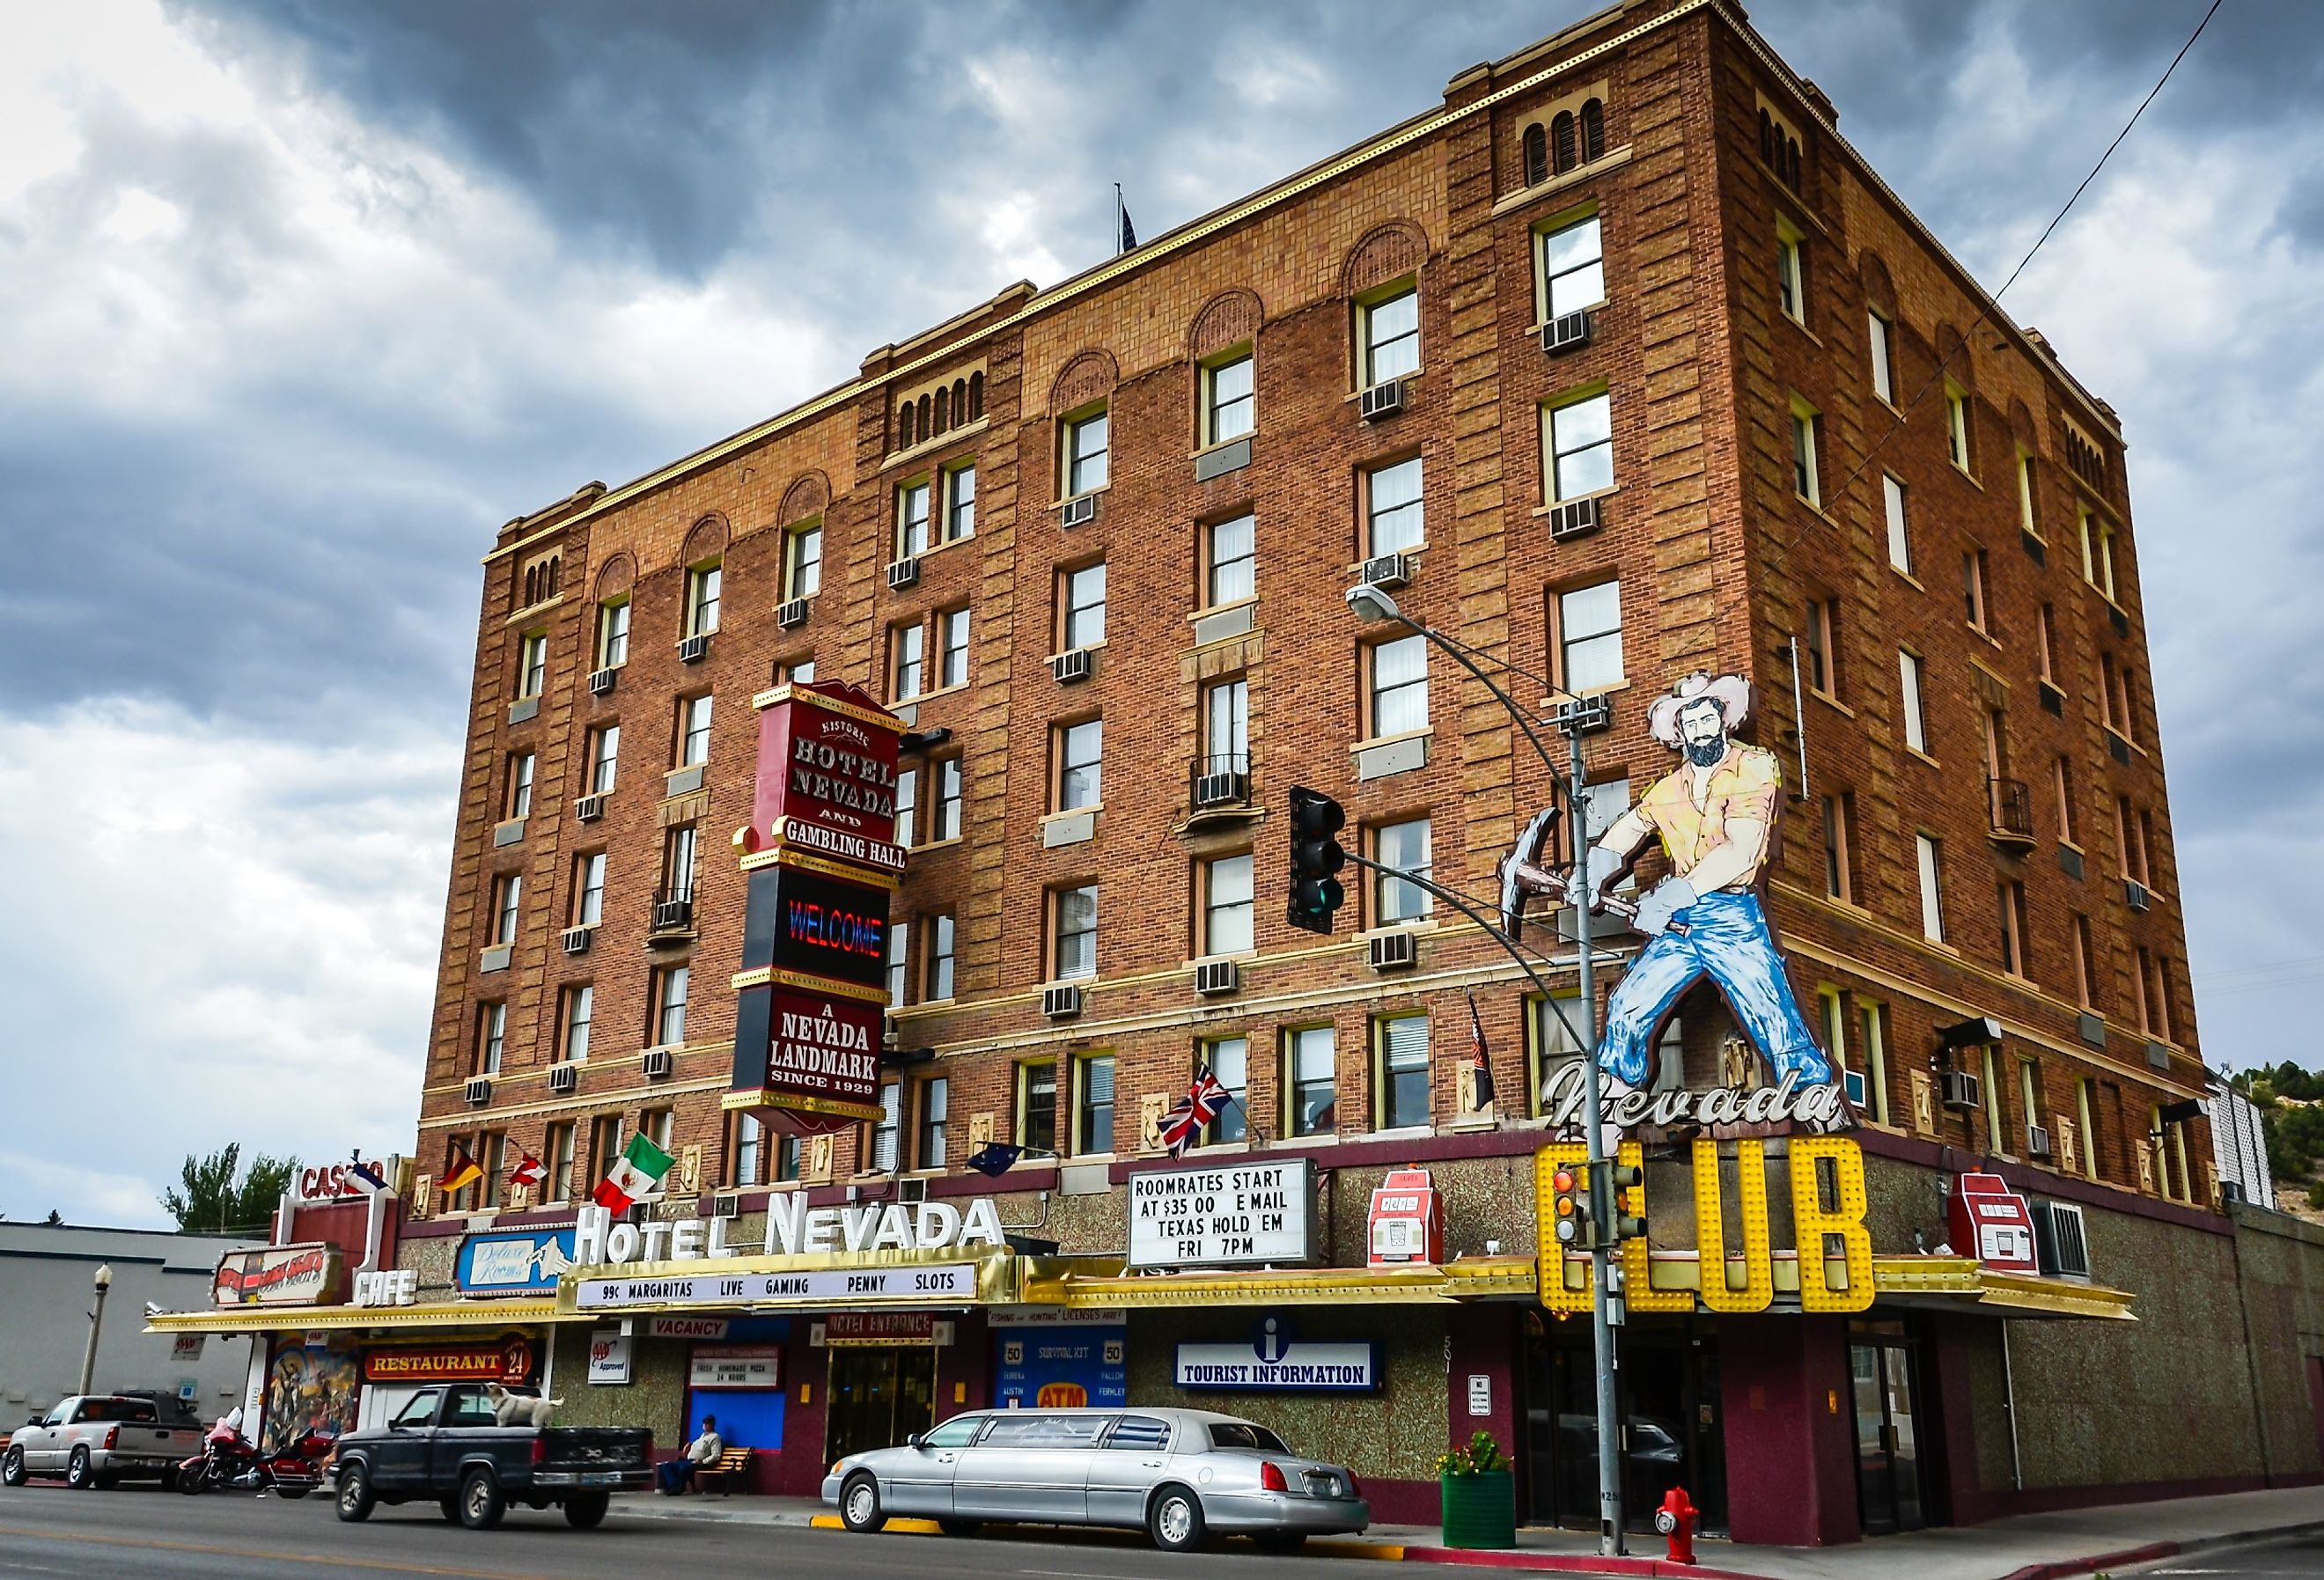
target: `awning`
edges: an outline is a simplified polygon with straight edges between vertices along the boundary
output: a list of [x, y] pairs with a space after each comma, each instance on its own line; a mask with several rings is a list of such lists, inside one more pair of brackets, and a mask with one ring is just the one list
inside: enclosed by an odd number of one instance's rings
[[1534, 1298], [1538, 1289], [1536, 1264], [1530, 1256], [1464, 1259], [1440, 1266], [1301, 1269], [1101, 1276], [1077, 1271], [1065, 1279], [1063, 1304], [1069, 1309], [1173, 1308], [1214, 1305], [1328, 1305], [1432, 1304], [1499, 1298]]
[[595, 1320], [595, 1313], [559, 1313], [553, 1300], [543, 1298], [499, 1298], [382, 1307], [243, 1307], [204, 1311], [155, 1314], [147, 1319], [146, 1333], [242, 1334], [374, 1329], [385, 1334], [417, 1329], [471, 1328], [489, 1332], [555, 1322]]

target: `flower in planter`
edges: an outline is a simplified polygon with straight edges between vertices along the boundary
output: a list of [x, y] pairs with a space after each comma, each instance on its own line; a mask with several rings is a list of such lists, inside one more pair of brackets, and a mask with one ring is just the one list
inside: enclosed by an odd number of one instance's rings
[[1480, 1429], [1474, 1434], [1469, 1444], [1439, 1455], [1436, 1463], [1440, 1475], [1466, 1478], [1511, 1469], [1510, 1462], [1504, 1456], [1489, 1433]]

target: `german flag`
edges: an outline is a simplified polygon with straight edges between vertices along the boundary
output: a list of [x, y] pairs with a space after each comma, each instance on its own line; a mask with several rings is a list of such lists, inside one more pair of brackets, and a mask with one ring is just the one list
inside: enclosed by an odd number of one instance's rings
[[448, 1196], [484, 1178], [484, 1170], [457, 1141], [451, 1142], [444, 1176], [438, 1188]]

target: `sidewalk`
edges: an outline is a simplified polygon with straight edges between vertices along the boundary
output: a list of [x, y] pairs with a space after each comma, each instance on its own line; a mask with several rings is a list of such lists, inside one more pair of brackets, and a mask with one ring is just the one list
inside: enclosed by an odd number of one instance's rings
[[[2274, 1536], [2324, 1531], [2324, 1486], [2101, 1507], [2020, 1517], [1974, 1527], [1933, 1529], [1824, 1548], [1751, 1548], [1718, 1540], [1697, 1541], [1698, 1565], [1687, 1568], [1665, 1563], [1661, 1538], [1632, 1536], [1628, 1559], [1602, 1560], [1585, 1533], [1523, 1529], [1515, 1552], [1478, 1553], [1443, 1548], [1436, 1528], [1375, 1526], [1362, 1537], [1310, 1540], [1305, 1551], [1317, 1556], [1591, 1575], [1694, 1576], [1698, 1580], [1866, 1580], [1909, 1574], [1915, 1580], [2056, 1580]], [[622, 1498], [614, 1513], [637, 1517], [838, 1529], [837, 1517], [809, 1499], [711, 1496]], [[897, 1519], [887, 1529], [899, 1534], [936, 1534], [929, 1521]], [[1140, 1538], [1125, 1533], [1093, 1531], [1073, 1537], [1096, 1546]]]

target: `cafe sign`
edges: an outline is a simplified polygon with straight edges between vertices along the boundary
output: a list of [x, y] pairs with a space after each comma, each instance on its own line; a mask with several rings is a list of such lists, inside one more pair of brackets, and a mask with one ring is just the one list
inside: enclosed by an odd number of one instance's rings
[[1138, 1172], [1130, 1176], [1130, 1265], [1134, 1268], [1301, 1263], [1310, 1258], [1314, 1195], [1311, 1160], [1303, 1158], [1262, 1163]]

